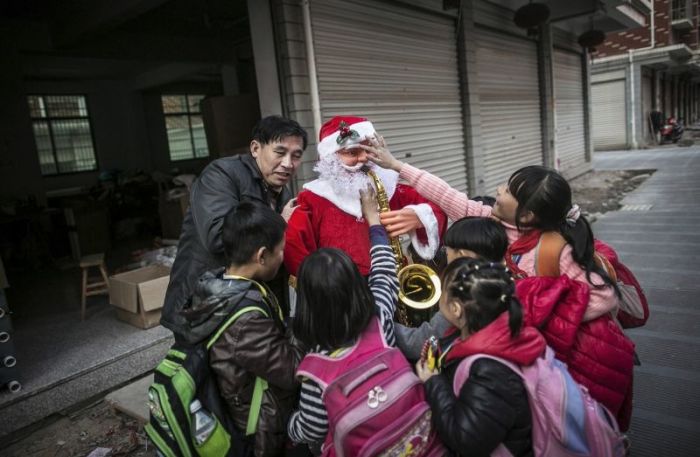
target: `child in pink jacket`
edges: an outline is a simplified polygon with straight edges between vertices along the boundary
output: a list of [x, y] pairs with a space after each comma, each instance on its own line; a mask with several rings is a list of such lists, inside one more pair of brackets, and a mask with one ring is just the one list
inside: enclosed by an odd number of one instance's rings
[[[494, 217], [500, 221], [506, 229], [509, 245], [505, 261], [517, 277], [536, 276], [536, 249], [542, 232], [553, 231], [562, 235], [566, 242], [559, 258], [559, 272], [574, 280], [586, 283], [590, 289], [590, 299], [583, 321], [588, 321], [616, 310], [618, 305], [618, 292], [616, 286], [606, 273], [594, 260], [594, 240], [589, 223], [581, 214], [577, 205], [572, 205], [570, 185], [557, 171], [541, 166], [527, 166], [516, 171], [505, 184], [497, 187], [496, 202], [493, 207], [469, 199], [467, 195], [452, 188], [443, 180], [429, 173], [397, 160], [385, 146], [380, 136], [369, 146], [360, 146], [369, 153], [369, 159], [382, 167], [394, 170], [424, 197], [437, 204], [453, 221], [468, 216]], [[392, 211], [380, 214], [391, 237], [393, 236], [391, 223]]]

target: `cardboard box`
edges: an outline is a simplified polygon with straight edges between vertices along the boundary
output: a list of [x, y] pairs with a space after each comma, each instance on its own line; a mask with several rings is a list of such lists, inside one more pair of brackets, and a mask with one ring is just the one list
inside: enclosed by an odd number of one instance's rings
[[168, 286], [170, 269], [162, 265], [152, 265], [112, 276], [109, 279], [109, 289], [110, 303], [117, 308], [117, 317], [130, 324], [145, 329], [158, 325], [166, 291]]

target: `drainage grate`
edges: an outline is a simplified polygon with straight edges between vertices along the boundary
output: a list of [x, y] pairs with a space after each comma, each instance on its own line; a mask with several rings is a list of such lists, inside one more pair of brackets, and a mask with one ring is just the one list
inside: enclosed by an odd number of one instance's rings
[[634, 212], [649, 211], [652, 207], [654, 205], [649, 204], [639, 204], [635, 205], [625, 205], [619, 210], [622, 211], [636, 211]]

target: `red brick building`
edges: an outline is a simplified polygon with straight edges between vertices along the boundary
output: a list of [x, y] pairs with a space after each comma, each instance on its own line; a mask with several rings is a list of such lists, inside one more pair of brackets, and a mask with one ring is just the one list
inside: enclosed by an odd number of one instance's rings
[[632, 148], [652, 146], [657, 143], [651, 124], [650, 113], [657, 110], [666, 118], [672, 116], [683, 119], [686, 124], [694, 122], [698, 119], [698, 97], [700, 77], [700, 12], [698, 0], [654, 0], [645, 26], [608, 34], [604, 42], [591, 54], [592, 70], [592, 96], [593, 138], [596, 149]]

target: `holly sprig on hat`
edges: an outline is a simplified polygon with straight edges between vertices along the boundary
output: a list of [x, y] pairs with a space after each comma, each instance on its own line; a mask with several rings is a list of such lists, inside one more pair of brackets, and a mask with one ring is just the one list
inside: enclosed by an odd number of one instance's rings
[[355, 140], [359, 138], [359, 134], [356, 130], [350, 129], [348, 125], [345, 121], [341, 121], [339, 125], [339, 134], [336, 140], [337, 144], [341, 145], [341, 144], [345, 143], [348, 139]]

